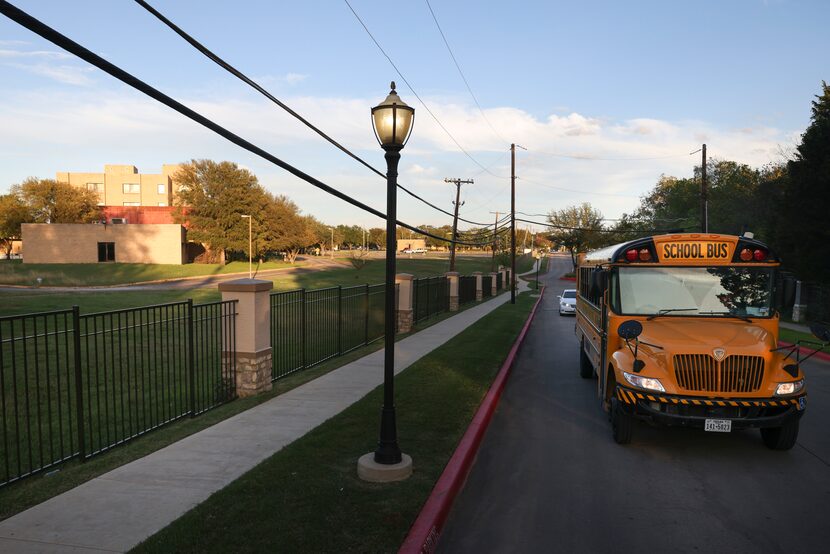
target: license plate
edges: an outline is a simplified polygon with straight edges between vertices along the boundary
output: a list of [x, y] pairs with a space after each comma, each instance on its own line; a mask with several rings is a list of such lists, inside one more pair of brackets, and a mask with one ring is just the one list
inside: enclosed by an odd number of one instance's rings
[[706, 419], [705, 422], [704, 430], [710, 432], [731, 432], [731, 420], [713, 419]]

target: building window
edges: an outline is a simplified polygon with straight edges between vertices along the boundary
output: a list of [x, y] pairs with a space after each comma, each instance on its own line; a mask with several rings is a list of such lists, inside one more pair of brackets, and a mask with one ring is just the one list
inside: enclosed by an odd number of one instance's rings
[[112, 242], [98, 242], [98, 262], [115, 262], [115, 244]]
[[167, 186], [164, 184], [158, 184], [157, 187], [157, 193], [160, 194], [166, 194], [167, 192]]
[[140, 202], [123, 202], [123, 206], [135, 207], [141, 205]]
[[95, 192], [99, 194], [103, 192], [104, 186], [103, 188], [103, 183], [86, 183], [86, 186], [87, 190]]
[[123, 193], [128, 194], [140, 194], [140, 184], [136, 183], [125, 183], [122, 185]]
[[165, 202], [158, 202], [157, 206], [158, 205], [160, 207], [166, 207], [167, 205], [167, 203]]

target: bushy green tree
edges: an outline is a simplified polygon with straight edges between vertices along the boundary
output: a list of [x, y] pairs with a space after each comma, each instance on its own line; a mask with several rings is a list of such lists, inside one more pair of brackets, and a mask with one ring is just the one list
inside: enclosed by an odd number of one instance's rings
[[18, 196], [14, 194], [7, 194], [5, 195], [0, 195], [0, 248], [2, 248], [7, 258], [11, 255], [13, 241], [21, 239], [21, 224], [29, 221], [29, 213], [26, 206]]
[[16, 196], [25, 207], [28, 213], [27, 222], [38, 223], [87, 223], [101, 220], [101, 215], [97, 193], [65, 183], [49, 179], [30, 178], [17, 185], [13, 185], [10, 190], [10, 194]]
[[570, 253], [574, 270], [576, 269], [577, 258], [578, 254], [606, 243], [607, 239], [602, 230], [602, 214], [587, 202], [577, 206], [573, 206], [557, 211], [550, 212], [547, 218], [551, 226], [548, 238], [554, 245], [566, 248]]
[[793, 159], [787, 165], [787, 177], [784, 181], [780, 216], [775, 226], [778, 238], [777, 245], [786, 265], [794, 270], [802, 278], [830, 283], [830, 227], [826, 224], [830, 210], [830, 86], [822, 81], [822, 91], [812, 103], [811, 122], [804, 133]]

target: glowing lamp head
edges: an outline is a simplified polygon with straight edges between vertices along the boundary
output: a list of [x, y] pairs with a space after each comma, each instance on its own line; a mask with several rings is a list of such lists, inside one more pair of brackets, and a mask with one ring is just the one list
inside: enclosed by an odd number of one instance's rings
[[395, 85], [394, 80], [391, 84], [391, 90], [387, 98], [378, 105], [371, 109], [373, 127], [378, 141], [384, 149], [390, 148], [401, 149], [406, 143], [411, 133], [414, 121], [414, 109], [402, 101], [395, 91]]

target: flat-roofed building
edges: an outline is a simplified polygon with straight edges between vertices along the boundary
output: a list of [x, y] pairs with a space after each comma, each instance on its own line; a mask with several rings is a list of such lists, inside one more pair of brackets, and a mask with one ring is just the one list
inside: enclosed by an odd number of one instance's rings
[[56, 172], [56, 180], [97, 192], [100, 206], [137, 207], [171, 207], [175, 196], [179, 188], [173, 177], [180, 168], [180, 164], [164, 164], [160, 174], [141, 174], [134, 165], [105, 165], [102, 173]]
[[164, 264], [181, 264], [187, 261], [185, 228], [175, 224], [132, 224], [126, 225], [96, 224], [22, 224], [23, 256], [24, 263], [97, 263], [102, 262]]

